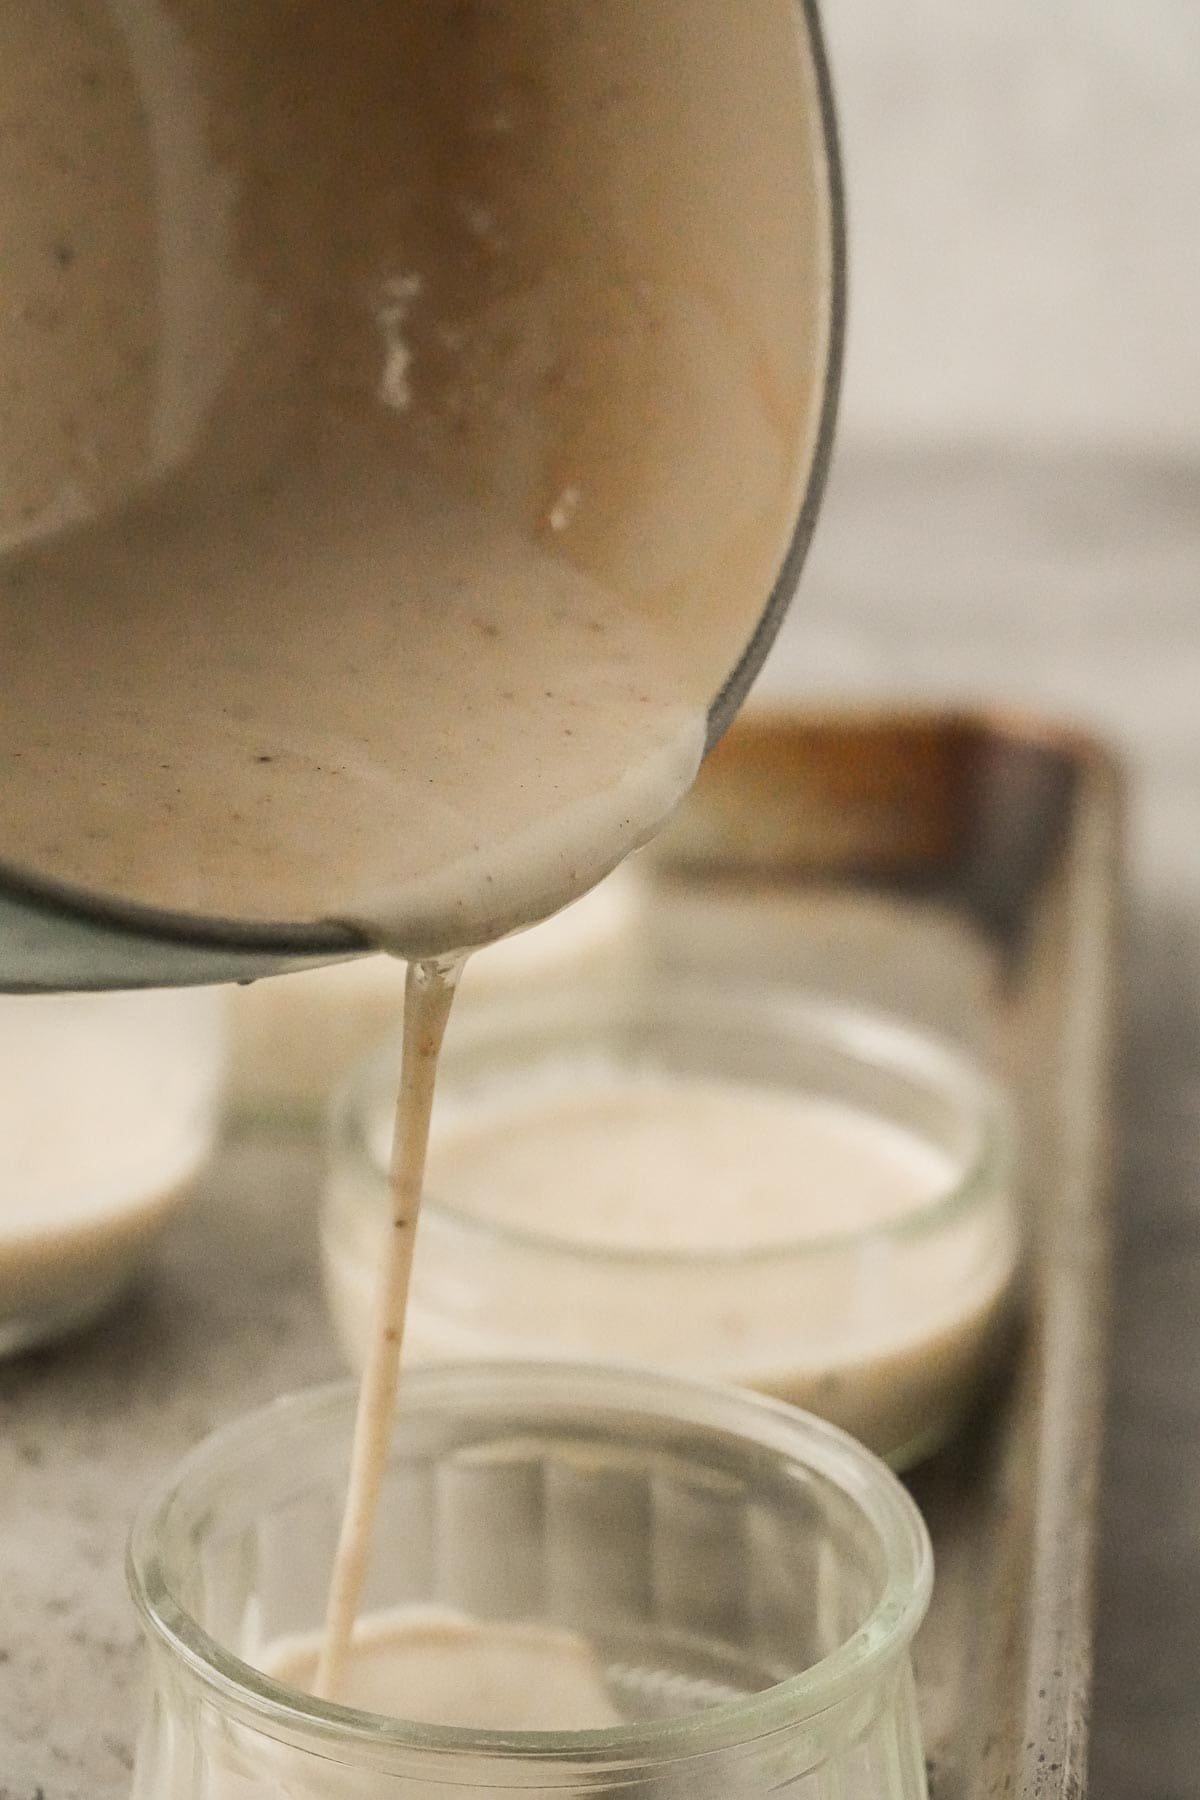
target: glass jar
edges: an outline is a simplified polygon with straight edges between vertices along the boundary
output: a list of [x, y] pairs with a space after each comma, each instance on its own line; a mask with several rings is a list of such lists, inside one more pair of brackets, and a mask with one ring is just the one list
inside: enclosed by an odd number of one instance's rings
[[486, 1365], [415, 1371], [405, 1381], [368, 1580], [366, 1610], [436, 1604], [485, 1622], [518, 1621], [576, 1634], [590, 1649], [621, 1724], [583, 1732], [504, 1732], [428, 1726], [315, 1699], [260, 1673], [270, 1644], [319, 1626], [348, 1466], [354, 1395], [348, 1388], [323, 1389], [280, 1402], [214, 1435], [184, 1462], [132, 1532], [131, 1586], [151, 1648], [152, 1699], [137, 1758], [133, 1800], [417, 1800], [521, 1793], [732, 1800], [780, 1794], [804, 1800], [921, 1800], [926, 1788], [908, 1652], [931, 1593], [932, 1552], [916, 1506], [884, 1466], [836, 1430], [770, 1400], [655, 1375], [569, 1366]]
[[[414, 1361], [536, 1356], [630, 1362], [755, 1387], [828, 1417], [898, 1465], [910, 1464], [939, 1444], [963, 1416], [1000, 1340], [1018, 1251], [1004, 1102], [990, 1081], [959, 1053], [902, 1025], [777, 989], [647, 982], [600, 996], [562, 993], [460, 1019], [444, 1058], [410, 1307], [408, 1349]], [[937, 1159], [927, 1194], [879, 1223], [813, 1227], [799, 1198], [775, 1237], [696, 1248], [681, 1229], [672, 1244], [602, 1242], [562, 1226], [579, 1177], [569, 1162], [550, 1173], [561, 1186], [536, 1213], [528, 1199], [537, 1170], [526, 1152], [517, 1224], [504, 1211], [514, 1197], [485, 1160], [470, 1209], [439, 1184], [439, 1148], [484, 1108], [515, 1145], [528, 1135], [529, 1095], [579, 1094], [614, 1071], [638, 1081], [646, 1072], [833, 1105], [863, 1127]], [[321, 1234], [324, 1275], [332, 1315], [352, 1366], [361, 1366], [384, 1221], [397, 1054], [390, 1045], [345, 1089], [332, 1114]], [[743, 1203], [761, 1172], [750, 1139], [730, 1178], [730, 1205]], [[660, 1161], [642, 1196], [649, 1208], [667, 1172]], [[825, 1193], [821, 1211], [840, 1213], [854, 1196]], [[604, 1139], [588, 1154], [609, 1155]]]
[[214, 1146], [224, 1052], [224, 996], [210, 989], [68, 995], [0, 996], [0, 1354], [22, 1351], [82, 1327], [108, 1308], [143, 1267], [153, 1243]]

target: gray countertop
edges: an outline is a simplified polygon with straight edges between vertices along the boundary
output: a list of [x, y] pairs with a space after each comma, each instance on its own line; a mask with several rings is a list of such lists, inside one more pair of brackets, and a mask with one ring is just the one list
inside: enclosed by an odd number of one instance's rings
[[[1106, 1469], [1093, 1776], [1096, 1796], [1167, 1800], [1193, 1793], [1200, 1757], [1200, 1338], [1200, 469], [1063, 458], [1016, 462], [950, 454], [917, 460], [844, 457], [798, 607], [763, 682], [768, 697], [993, 700], [1061, 713], [1113, 736], [1128, 758], [1133, 790], [1129, 1011], [1122, 1100], [1124, 1129], [1111, 1416]], [[123, 1586], [122, 1547], [131, 1511], [151, 1480], [211, 1426], [279, 1392], [335, 1373], [338, 1364], [314, 1285], [312, 1216], [316, 1159], [302, 1146], [246, 1138], [225, 1148], [190, 1209], [170, 1230], [152, 1280], [115, 1317], [73, 1345], [0, 1367], [0, 1800], [125, 1800], [137, 1711], [137, 1633]]]

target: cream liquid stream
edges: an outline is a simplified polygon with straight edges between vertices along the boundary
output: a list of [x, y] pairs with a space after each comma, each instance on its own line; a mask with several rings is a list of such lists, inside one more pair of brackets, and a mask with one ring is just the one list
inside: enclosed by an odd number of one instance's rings
[[335, 1698], [343, 1682], [370, 1553], [373, 1524], [387, 1459], [398, 1384], [410, 1276], [422, 1192], [439, 1053], [464, 958], [410, 965], [406, 986], [402, 1066], [390, 1178], [391, 1214], [375, 1300], [369, 1353], [361, 1381], [351, 1457], [350, 1478], [327, 1605], [324, 1631], [314, 1677], [314, 1692], [320, 1697]]

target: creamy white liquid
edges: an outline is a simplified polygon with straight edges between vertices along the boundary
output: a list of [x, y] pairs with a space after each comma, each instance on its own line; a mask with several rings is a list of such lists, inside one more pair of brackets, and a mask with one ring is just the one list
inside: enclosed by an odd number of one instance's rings
[[372, 1315], [370, 1348], [362, 1378], [351, 1458], [350, 1478], [313, 1688], [320, 1696], [335, 1697], [342, 1683], [368, 1564], [374, 1520], [385, 1470], [395, 1408], [416, 1229], [421, 1200], [438, 1059], [462, 959], [443, 964], [413, 964], [409, 966], [404, 1017], [404, 1051], [390, 1174], [390, 1209]]
[[[1015, 1263], [1011, 1200], [1002, 1171], [988, 1170], [959, 1206], [938, 1220], [935, 1210], [964, 1180], [963, 1160], [923, 1135], [852, 1107], [781, 1090], [633, 1069], [599, 1055], [445, 1093], [435, 1118], [428, 1184], [431, 1199], [414, 1277], [408, 1351], [417, 1361], [501, 1356], [627, 1360], [759, 1388], [831, 1417], [884, 1454], [902, 1457], [943, 1430], [963, 1411], [992, 1350]], [[323, 1263], [335, 1323], [353, 1364], [364, 1358], [363, 1307], [378, 1248], [379, 1184], [349, 1165], [331, 1170]], [[375, 1167], [386, 1158], [390, 1120], [381, 1112], [373, 1119]]]
[[[369, 471], [325, 469], [317, 483], [305, 472], [250, 507], [189, 519], [176, 502], [151, 521], [91, 530], [6, 572], [21, 613], [9, 616], [0, 752], [16, 772], [0, 789], [0, 834], [35, 869], [81, 885], [179, 911], [243, 919], [352, 922], [410, 958], [485, 943], [574, 899], [652, 832], [691, 783], [702, 751], [703, 717], [682, 691], [665, 644], [621, 601], [487, 515], [420, 494], [413, 479], [369, 480]], [[112, 590], [155, 598], [133, 641], [112, 632]], [[188, 612], [197, 591], [211, 596], [201, 615]]]
[[[568, 1731], [601, 1729], [623, 1723], [607, 1691], [602, 1671], [589, 1644], [571, 1632], [533, 1624], [481, 1622], [432, 1606], [364, 1617], [356, 1626], [342, 1672], [338, 1696], [344, 1703], [367, 1711], [427, 1724], [498, 1731]], [[311, 1690], [318, 1681], [319, 1639], [309, 1636], [272, 1644], [258, 1660], [267, 1674], [303, 1690]]]
[[34, 1341], [95, 1313], [128, 1281], [169, 1213], [213, 1144], [222, 1041], [222, 997], [206, 992], [0, 997], [0, 1347]]
[[440, 1129], [428, 1166], [428, 1185], [456, 1211], [515, 1230], [531, 1231], [585, 1248], [694, 1253], [790, 1247], [889, 1225], [931, 1205], [955, 1185], [955, 1160], [933, 1144], [856, 1108], [782, 1090], [707, 1079], [569, 1068], [544, 1083], [481, 1098]]
[[[344, 1667], [340, 1699], [351, 1706], [388, 1718], [429, 1726], [504, 1733], [602, 1730], [625, 1723], [612, 1701], [599, 1660], [588, 1643], [571, 1631], [539, 1624], [476, 1619], [440, 1606], [413, 1605], [367, 1615], [358, 1621]], [[343, 1800], [346, 1795], [374, 1794], [389, 1775], [346, 1764], [342, 1758], [297, 1749], [285, 1739], [246, 1732], [214, 1731], [205, 1742], [205, 1792], [224, 1800], [235, 1795], [286, 1795], [289, 1800]], [[312, 1691], [322, 1646], [316, 1633], [239, 1646], [252, 1665], [293, 1689]], [[195, 1774], [182, 1734], [172, 1735], [154, 1791], [182, 1796]], [[453, 1792], [469, 1800], [487, 1800], [498, 1791], [493, 1781], [483, 1784], [478, 1763], [464, 1757]]]

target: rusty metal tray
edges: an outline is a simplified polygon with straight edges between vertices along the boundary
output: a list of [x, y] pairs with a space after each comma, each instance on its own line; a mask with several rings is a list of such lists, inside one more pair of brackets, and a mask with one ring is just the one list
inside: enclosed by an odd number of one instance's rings
[[[822, 990], [884, 1005], [966, 1042], [1006, 1079], [1018, 1110], [1029, 1243], [1026, 1315], [1005, 1376], [971, 1432], [911, 1478], [934, 1538], [939, 1567], [933, 1608], [917, 1651], [932, 1800], [1075, 1799], [1086, 1792], [1093, 1565], [1105, 1376], [1115, 999], [1119, 935], [1121, 800], [1119, 773], [1101, 746], [1070, 732], [984, 713], [856, 716], [771, 715], [739, 724], [707, 763], [694, 799], [653, 855], [667, 959], [758, 958]], [[760, 925], [746, 933], [748, 894]]]

